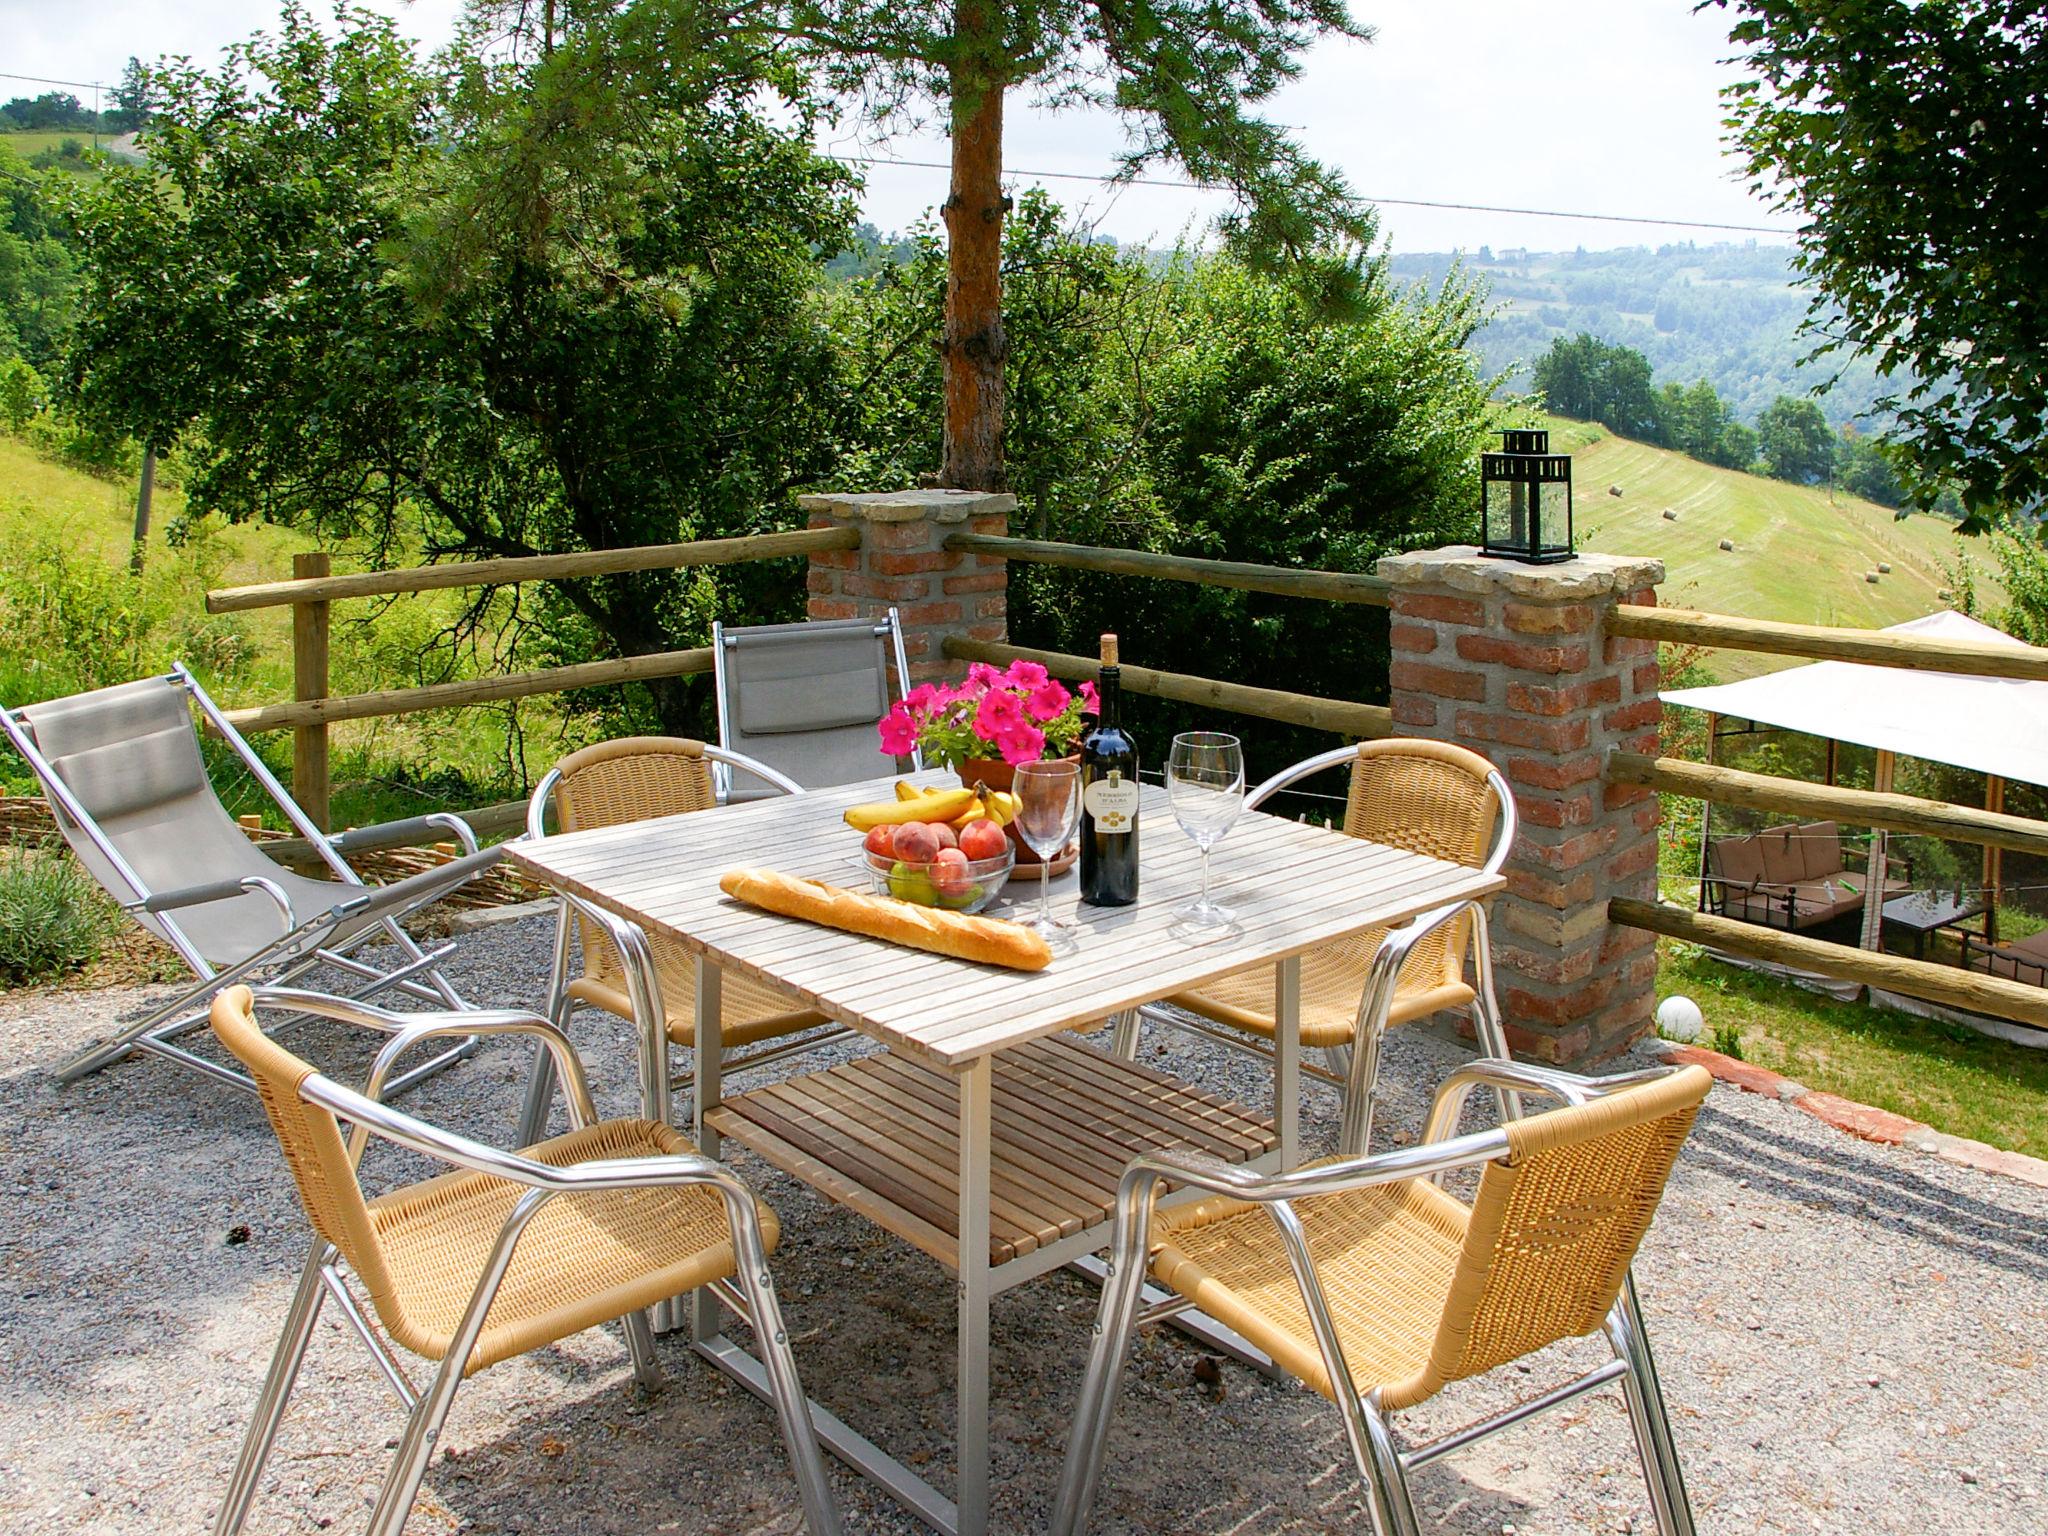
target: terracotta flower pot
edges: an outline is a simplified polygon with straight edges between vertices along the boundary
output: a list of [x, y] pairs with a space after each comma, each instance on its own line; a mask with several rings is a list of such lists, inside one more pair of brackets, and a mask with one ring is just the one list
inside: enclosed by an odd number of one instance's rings
[[[999, 792], [1014, 792], [1015, 766], [999, 757], [992, 759], [966, 759], [956, 770], [963, 787], [980, 787]], [[1021, 867], [1037, 867], [1041, 862], [1038, 856], [1022, 838], [1013, 822], [1006, 830], [1016, 850], [1016, 864]], [[1073, 853], [1067, 851], [1054, 861], [1056, 873], [1072, 862]], [[1079, 755], [1077, 751], [1057, 760], [1079, 763]]]

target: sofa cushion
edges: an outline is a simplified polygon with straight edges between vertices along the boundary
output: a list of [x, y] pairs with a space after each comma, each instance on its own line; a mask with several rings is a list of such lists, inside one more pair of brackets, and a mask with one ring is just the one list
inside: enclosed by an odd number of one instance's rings
[[1801, 825], [1797, 830], [1803, 878], [1822, 879], [1835, 875], [1843, 869], [1843, 853], [1839, 825], [1833, 821], [1820, 821]]
[[1763, 878], [1763, 858], [1760, 844], [1755, 837], [1715, 839], [1711, 844], [1712, 858], [1716, 873], [1728, 881], [1747, 885]]
[[1785, 826], [1766, 829], [1758, 835], [1762, 853], [1764, 879], [1770, 883], [1791, 884], [1803, 878], [1804, 873], [1796, 827]]
[[1818, 922], [1859, 911], [1863, 904], [1860, 890], [1851, 891], [1840, 877], [1825, 877], [1817, 879], [1799, 881], [1794, 886], [1801, 918]]

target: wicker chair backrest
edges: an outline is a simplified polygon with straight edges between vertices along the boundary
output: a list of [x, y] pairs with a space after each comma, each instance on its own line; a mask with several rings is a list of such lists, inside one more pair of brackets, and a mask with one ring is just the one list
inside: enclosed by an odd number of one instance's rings
[[330, 1111], [306, 1101], [299, 1089], [317, 1070], [279, 1045], [261, 1030], [253, 1014], [253, 996], [247, 987], [234, 986], [218, 994], [211, 1007], [211, 1025], [217, 1037], [250, 1073], [314, 1229], [340, 1252], [381, 1308], [393, 1291], [391, 1275], [337, 1119]]
[[1704, 1069], [1693, 1066], [1592, 1102], [1506, 1123], [1510, 1155], [1485, 1166], [1425, 1375], [1389, 1399], [1389, 1407], [1420, 1399], [1444, 1383], [1483, 1373], [1561, 1339], [1588, 1334], [1603, 1325], [1662, 1195], [1671, 1169], [1713, 1079]]
[[[1353, 835], [1473, 868], [1485, 864], [1501, 809], [1487, 778], [1493, 767], [1483, 757], [1454, 744], [1421, 739], [1393, 738], [1360, 744], [1353, 767], [1344, 831]], [[1403, 987], [1426, 987], [1459, 981], [1468, 944], [1469, 917], [1462, 915], [1425, 936], [1403, 965]]]

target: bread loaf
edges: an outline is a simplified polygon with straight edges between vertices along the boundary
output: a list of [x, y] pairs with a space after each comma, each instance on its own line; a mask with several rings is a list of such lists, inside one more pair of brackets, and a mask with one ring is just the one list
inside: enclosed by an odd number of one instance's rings
[[1027, 971], [1043, 970], [1051, 961], [1051, 950], [1039, 934], [1005, 921], [929, 908], [763, 869], [736, 868], [721, 876], [720, 889], [735, 899], [772, 912], [946, 956]]

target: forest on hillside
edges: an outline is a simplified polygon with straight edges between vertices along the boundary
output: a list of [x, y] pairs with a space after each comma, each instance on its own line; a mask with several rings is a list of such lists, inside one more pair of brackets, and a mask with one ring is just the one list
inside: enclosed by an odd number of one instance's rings
[[1518, 392], [1530, 387], [1530, 368], [1554, 341], [1584, 333], [1640, 352], [1650, 361], [1656, 384], [1709, 382], [1739, 420], [1753, 425], [1780, 395], [1802, 396], [1825, 385], [1817, 400], [1832, 426], [1862, 423], [1883, 388], [1869, 364], [1801, 366], [1812, 342], [1798, 333], [1810, 296], [1793, 266], [1790, 247], [1750, 244], [1678, 244], [1599, 251], [1543, 252], [1482, 246], [1477, 253], [1395, 254], [1389, 270], [1397, 280], [1438, 284], [1456, 267], [1481, 280], [1492, 295], [1492, 316], [1468, 344], [1499, 389]]

